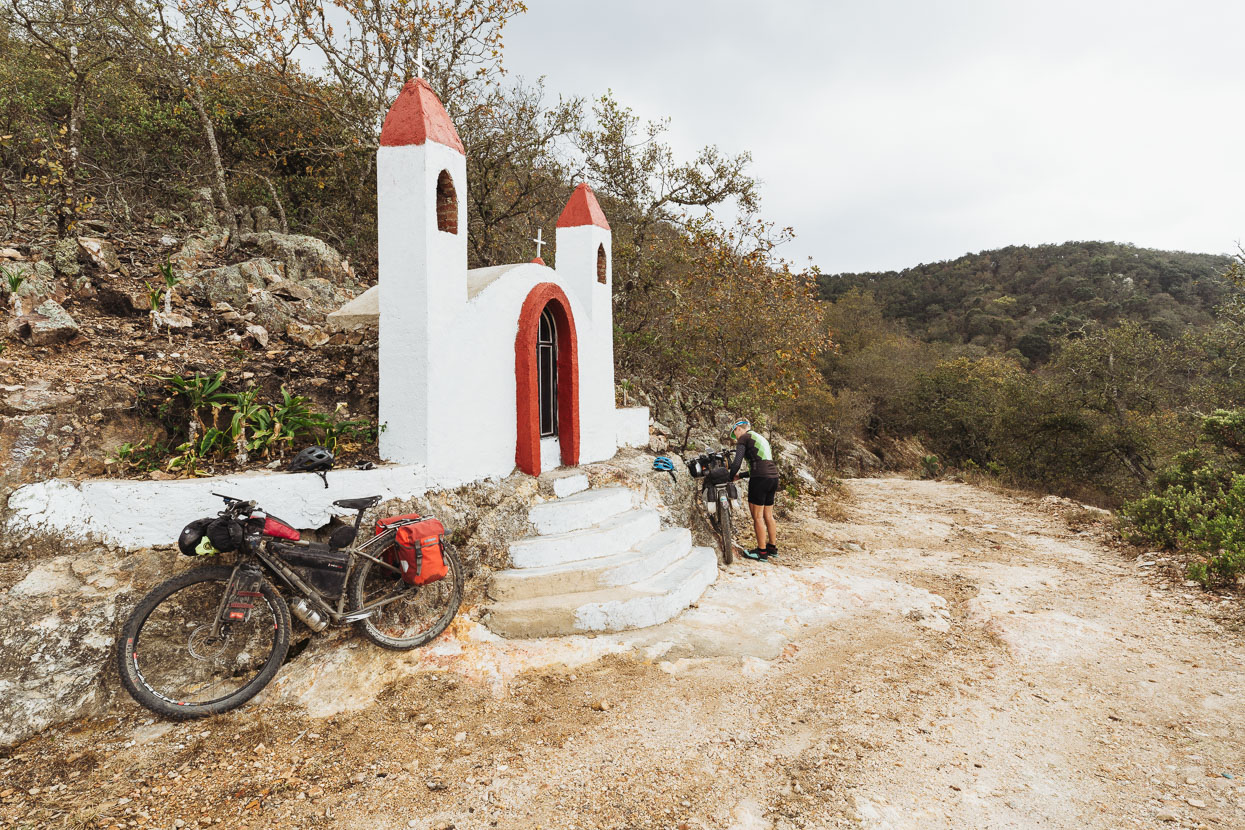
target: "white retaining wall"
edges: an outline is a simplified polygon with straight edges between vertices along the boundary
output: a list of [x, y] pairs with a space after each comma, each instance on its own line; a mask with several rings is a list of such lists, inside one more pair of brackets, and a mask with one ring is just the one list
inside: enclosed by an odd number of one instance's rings
[[333, 500], [379, 495], [386, 499], [411, 499], [428, 491], [422, 467], [394, 466], [366, 470], [338, 470], [328, 472], [328, 490], [317, 474], [261, 473], [170, 481], [89, 480], [80, 482], [55, 479], [21, 487], [10, 496], [7, 530], [15, 533], [48, 532], [72, 539], [92, 539], [129, 549], [175, 544], [181, 529], [192, 520], [217, 514], [225, 505], [213, 492], [256, 501], [260, 506], [300, 529], [315, 529], [327, 524], [333, 515], [356, 515], [332, 504]]

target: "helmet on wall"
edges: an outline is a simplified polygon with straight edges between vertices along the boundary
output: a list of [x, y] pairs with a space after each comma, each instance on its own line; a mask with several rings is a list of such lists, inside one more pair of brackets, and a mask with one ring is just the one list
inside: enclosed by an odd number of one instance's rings
[[333, 454], [323, 447], [317, 446], [311, 446], [300, 451], [286, 468], [290, 472], [325, 472], [332, 468], [334, 460]]

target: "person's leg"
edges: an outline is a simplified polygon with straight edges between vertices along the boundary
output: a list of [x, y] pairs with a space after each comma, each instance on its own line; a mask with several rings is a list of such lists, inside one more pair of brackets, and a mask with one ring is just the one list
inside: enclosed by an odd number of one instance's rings
[[764, 513], [765, 509], [763, 506], [749, 503], [749, 508], [752, 516], [757, 543], [756, 547], [759, 549], [765, 549], [766, 545], [766, 526], [764, 518]]
[[768, 549], [771, 551], [776, 551], [776, 523], [773, 512], [774, 510], [773, 505], [768, 505], [763, 508], [763, 518], [766, 526], [768, 538]]

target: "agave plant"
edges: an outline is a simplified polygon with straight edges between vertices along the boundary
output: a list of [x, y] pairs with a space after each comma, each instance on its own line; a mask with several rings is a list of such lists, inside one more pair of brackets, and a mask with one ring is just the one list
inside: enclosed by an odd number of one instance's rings
[[10, 294], [10, 302], [15, 316], [20, 316], [22, 312], [22, 304], [18, 292], [26, 280], [26, 276], [20, 272], [8, 269], [0, 269], [3, 275]]

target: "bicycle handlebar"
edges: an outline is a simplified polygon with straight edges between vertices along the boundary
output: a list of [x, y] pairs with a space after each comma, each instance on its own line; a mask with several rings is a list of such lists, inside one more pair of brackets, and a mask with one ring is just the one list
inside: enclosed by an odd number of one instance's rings
[[257, 503], [218, 493], [213, 492], [212, 495], [222, 498], [226, 504], [226, 512], [238, 515], [252, 512], [258, 509]]

